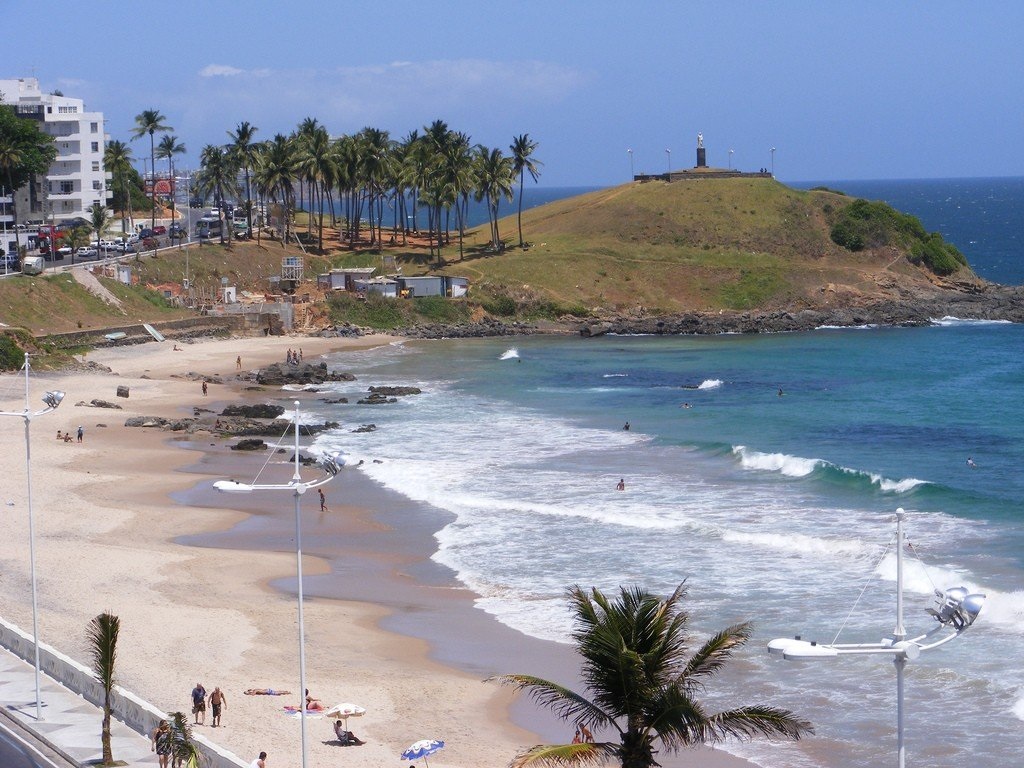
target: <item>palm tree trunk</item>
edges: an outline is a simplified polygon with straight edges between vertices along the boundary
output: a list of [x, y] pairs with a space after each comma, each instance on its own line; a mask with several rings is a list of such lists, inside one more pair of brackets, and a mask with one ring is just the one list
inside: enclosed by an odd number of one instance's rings
[[522, 210], [523, 189], [524, 183], [524, 177], [525, 169], [520, 169], [520, 185], [518, 205], [518, 213], [517, 217], [519, 240], [519, 247], [523, 248], [524, 244], [522, 234], [521, 216]]
[[155, 211], [156, 207], [155, 202], [155, 147], [154, 130], [149, 132], [151, 139], [151, 161], [150, 165], [151, 173], [151, 230], [155, 225]]

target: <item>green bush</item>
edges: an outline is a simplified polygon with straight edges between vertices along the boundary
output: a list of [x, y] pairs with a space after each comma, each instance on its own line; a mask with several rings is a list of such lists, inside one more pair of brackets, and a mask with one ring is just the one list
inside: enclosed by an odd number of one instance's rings
[[464, 303], [456, 302], [441, 296], [431, 296], [413, 299], [413, 307], [417, 315], [426, 321], [442, 323], [452, 323], [467, 322], [469, 318], [469, 309]]
[[516, 313], [517, 307], [515, 300], [508, 296], [497, 296], [482, 302], [483, 309], [491, 315], [507, 317], [514, 315]]
[[20, 369], [24, 363], [24, 352], [8, 334], [0, 335], [0, 370], [11, 371]]
[[948, 275], [955, 272], [967, 263], [963, 255], [955, 246], [944, 242], [940, 233], [932, 233], [926, 240], [916, 242], [912, 245], [910, 258], [913, 263], [922, 263], [935, 273], [939, 275]]

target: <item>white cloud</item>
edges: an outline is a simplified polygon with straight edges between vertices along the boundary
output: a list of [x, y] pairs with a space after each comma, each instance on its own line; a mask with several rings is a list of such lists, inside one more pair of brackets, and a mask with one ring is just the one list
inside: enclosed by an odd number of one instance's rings
[[203, 77], [234, 76], [244, 74], [244, 70], [227, 65], [211, 64], [200, 70], [199, 75]]

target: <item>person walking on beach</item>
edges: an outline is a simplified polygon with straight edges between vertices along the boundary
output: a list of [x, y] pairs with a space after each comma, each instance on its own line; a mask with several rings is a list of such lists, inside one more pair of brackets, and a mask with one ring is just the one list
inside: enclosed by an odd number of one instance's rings
[[207, 396], [208, 392], [208, 385], [205, 379], [202, 383], [202, 392], [203, 396]]
[[265, 751], [261, 751], [258, 757], [252, 761], [249, 768], [266, 768], [267, 753]]
[[322, 488], [318, 489], [320, 505], [320, 512], [327, 512], [326, 500], [324, 492]]
[[84, 428], [80, 425], [77, 429], [77, 442], [82, 444], [84, 435]]
[[240, 355], [236, 357], [236, 370], [241, 370], [242, 366], [242, 363]]
[[171, 752], [172, 742], [171, 734], [168, 721], [164, 720], [160, 724], [151, 734], [151, 751], [156, 753], [160, 768], [168, 768], [169, 757]]
[[226, 697], [219, 687], [215, 687], [214, 691], [209, 694], [209, 702], [212, 713], [212, 727], [218, 727], [220, 724], [222, 709], [226, 707]]
[[193, 712], [195, 719], [195, 724], [203, 724], [205, 720], [206, 700], [207, 691], [198, 681], [196, 686], [191, 692], [193, 704]]

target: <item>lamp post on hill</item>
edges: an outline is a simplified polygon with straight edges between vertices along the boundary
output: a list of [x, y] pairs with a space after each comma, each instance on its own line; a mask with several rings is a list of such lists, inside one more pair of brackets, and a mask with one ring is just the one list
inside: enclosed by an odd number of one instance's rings
[[0, 416], [11, 416], [24, 419], [25, 429], [27, 502], [28, 512], [30, 571], [32, 614], [33, 629], [34, 667], [36, 698], [36, 720], [41, 722], [40, 665], [36, 573], [34, 549], [34, 527], [30, 443], [30, 427], [32, 419], [49, 413], [59, 406], [65, 395], [64, 391], [47, 391], [42, 399], [47, 408], [34, 412], [30, 411], [29, 390], [30, 383], [29, 376], [31, 363], [27, 351], [24, 356], [25, 386], [25, 407], [23, 411], [0, 411]]
[[670, 176], [671, 173], [671, 149], [666, 148], [665, 152], [667, 156], [668, 172]]
[[728, 152], [728, 167], [730, 171], [732, 168], [732, 157], [734, 153], [734, 149], [729, 149]]
[[304, 638], [302, 549], [301, 528], [301, 499], [306, 492], [324, 485], [334, 479], [345, 462], [339, 454], [325, 456], [317, 460], [317, 464], [327, 473], [324, 477], [313, 481], [302, 481], [300, 474], [299, 434], [301, 423], [299, 401], [294, 401], [294, 470], [291, 479], [286, 483], [265, 484], [239, 483], [233, 480], [221, 480], [214, 483], [215, 490], [230, 493], [248, 493], [262, 491], [291, 491], [294, 499], [295, 534], [297, 584], [297, 602], [299, 659], [301, 767], [307, 768], [306, 717], [307, 710]]
[[774, 177], [774, 155], [776, 151], [776, 147], [771, 147], [770, 151], [771, 157], [771, 173], [773, 179]]
[[634, 159], [633, 150], [630, 148], [626, 150], [629, 156], [630, 166], [630, 181], [634, 180], [635, 176], [634, 167]]

